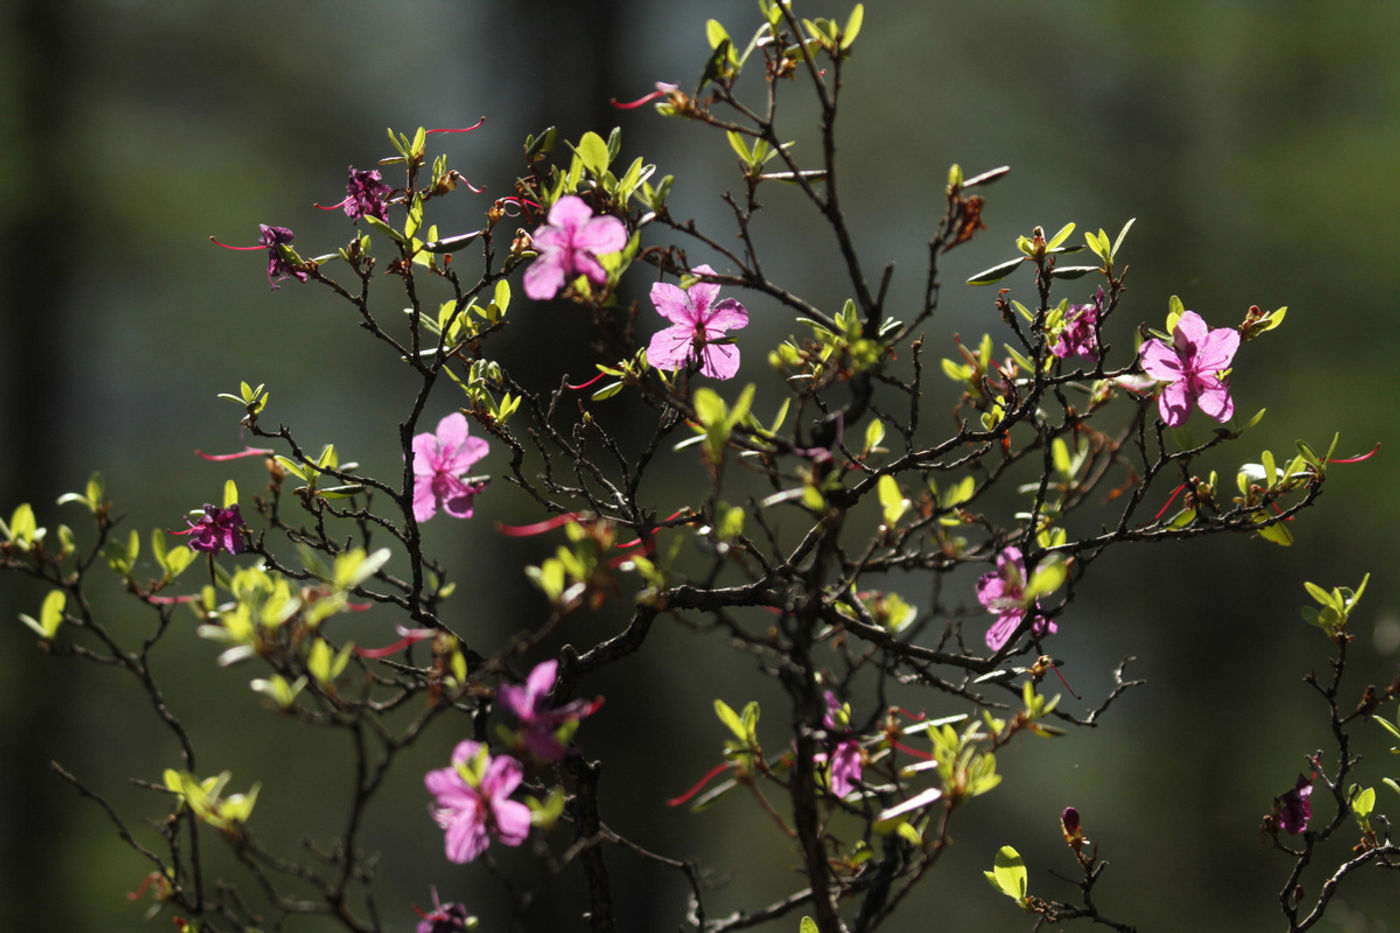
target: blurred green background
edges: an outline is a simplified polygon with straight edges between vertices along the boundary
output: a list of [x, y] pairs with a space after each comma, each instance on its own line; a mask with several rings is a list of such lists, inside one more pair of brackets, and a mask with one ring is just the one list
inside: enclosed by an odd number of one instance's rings
[[[960, 286], [966, 276], [1012, 254], [1015, 235], [1069, 221], [1114, 232], [1131, 216], [1129, 290], [1116, 315], [1120, 355], [1137, 320], [1160, 326], [1172, 293], [1217, 326], [1239, 323], [1249, 305], [1291, 308], [1285, 327], [1240, 352], [1233, 382], [1239, 412], [1270, 411], [1248, 438], [1206, 462], [1231, 477], [1237, 463], [1341, 431], [1343, 453], [1390, 445], [1372, 462], [1334, 469], [1319, 508], [1295, 523], [1292, 549], [1240, 538], [1122, 553], [1100, 562], [1054, 645], [1076, 690], [1101, 696], [1113, 663], [1131, 653], [1151, 686], [1126, 696], [1098, 728], [1007, 753], [1005, 785], [959, 814], [955, 847], [890, 929], [1026, 930], [1031, 924], [978, 877], [1003, 842], [1027, 856], [1033, 894], [1072, 898], [1056, 815], [1074, 803], [1111, 866], [1096, 893], [1104, 912], [1151, 929], [1275, 930], [1285, 863], [1258, 840], [1259, 818], [1325, 739], [1322, 707], [1300, 678], [1326, 669], [1327, 643], [1297, 617], [1305, 578], [1331, 587], [1376, 574], [1354, 622], [1353, 691], [1394, 678], [1400, 634], [1392, 580], [1397, 372], [1392, 304], [1400, 273], [1393, 244], [1400, 128], [1400, 6], [1366, 3], [873, 3], [847, 78], [841, 145], [844, 202], [870, 269], [897, 260], [891, 314], [919, 300], [922, 258], [949, 162], [974, 172], [1007, 162], [1014, 172], [988, 192], [987, 231], [944, 261], [943, 309], [928, 331], [931, 361], [997, 325], [990, 291]], [[464, 231], [491, 197], [510, 193], [524, 134], [554, 122], [566, 136], [624, 125], [624, 159], [640, 154], [678, 178], [671, 210], [715, 227], [725, 218], [716, 190], [735, 184], [733, 158], [723, 137], [605, 102], [642, 94], [659, 78], [690, 84], [700, 73], [708, 15], [746, 38], [758, 21], [752, 2], [399, 2], [392, 4], [13, 0], [0, 11], [0, 293], [3, 303], [0, 511], [29, 500], [49, 527], [81, 516], [51, 503], [98, 467], [134, 528], [171, 527], [235, 475], [248, 494], [262, 484], [256, 464], [206, 465], [190, 452], [241, 447], [236, 409], [214, 397], [245, 379], [272, 389], [271, 413], [315, 447], [330, 440], [374, 474], [396, 469], [392, 432], [408, 385], [336, 301], [293, 282], [269, 295], [261, 255], [222, 253], [206, 237], [251, 244], [260, 221], [293, 227], [304, 254], [326, 252], [349, 236], [345, 217], [310, 207], [340, 199], [346, 164], [366, 167], [385, 154], [384, 127], [487, 125], [436, 143], [485, 195], [451, 200]], [[137, 930], [143, 908], [124, 899], [149, 868], [118, 840], [100, 810], [47, 772], [54, 757], [141, 821], [168, 813], [166, 799], [127, 785], [178, 761], [143, 698], [112, 672], [38, 653], [15, 613], [34, 612], [43, 591], [10, 577], [0, 589], [0, 806], [0, 930]], [[794, 884], [788, 851], [751, 802], [736, 797], [697, 817], [661, 805], [717, 760], [722, 736], [709, 704], [762, 697], [775, 744], [786, 711], [746, 658], [671, 624], [641, 654], [587, 687], [609, 701], [579, 737], [604, 762], [605, 819], [654, 850], [715, 867], [712, 915], [778, 898]], [[293, 854], [304, 836], [323, 842], [342, 812], [344, 742], [299, 731], [261, 710], [245, 684], [258, 671], [212, 667], [216, 648], [189, 635], [167, 660], [171, 703], [204, 740], [204, 769], [234, 771], [234, 789], [265, 782], [253, 829]], [[461, 736], [443, 728], [395, 773], [366, 839], [385, 853], [378, 898], [385, 920], [410, 930], [430, 884], [499, 923], [502, 891], [482, 867], [446, 864], [420, 781]], [[532, 518], [502, 484], [481, 500], [478, 520], [431, 531], [462, 579], [462, 629], [493, 639], [539, 608], [518, 567], [545, 552], [545, 541], [503, 544], [488, 523]], [[817, 228], [788, 192], [772, 194], [762, 225], [773, 273], [831, 310], [845, 297]], [[609, 852], [625, 930], [675, 929], [683, 917], [684, 885], [623, 852]], [[579, 374], [590, 367], [565, 308], [532, 309], [521, 298], [505, 351]], [[1372, 932], [1400, 927], [1393, 879], [1361, 876], [1343, 886], [1325, 929]], [[1399, 772], [1378, 729], [1359, 729], [1365, 782]], [[532, 913], [531, 928], [582, 929], [568, 909], [569, 879]], [[758, 320], [741, 342], [752, 369], [788, 326]], [[112, 629], [140, 634], [149, 621], [110, 592]], [[597, 618], [571, 637], [583, 643], [617, 624]], [[930, 406], [954, 395], [930, 366]], [[807, 140], [803, 106], [791, 107], [791, 136]], [[846, 6], [802, 2], [804, 14], [845, 13]], [[525, 871], [523, 853], [504, 852], [501, 864]], [[1381, 787], [1380, 810], [1400, 803]], [[457, 404], [442, 390], [434, 412]]]

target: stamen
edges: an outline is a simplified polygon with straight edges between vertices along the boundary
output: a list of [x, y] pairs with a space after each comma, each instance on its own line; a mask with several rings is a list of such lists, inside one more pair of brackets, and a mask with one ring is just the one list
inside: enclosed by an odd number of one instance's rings
[[591, 386], [601, 380], [608, 373], [599, 372], [595, 377], [583, 383], [576, 385], [565, 383], [565, 387], [577, 391], [581, 391]]
[[1177, 497], [1186, 487], [1184, 483], [1176, 487], [1167, 501], [1154, 517], [1154, 521], [1158, 520], [1165, 514]]
[[932, 760], [933, 754], [915, 750], [894, 739], [890, 739], [891, 745], [897, 749], [922, 760]]
[[339, 210], [343, 209], [346, 203], [351, 199], [347, 196], [342, 201], [330, 206], [325, 206], [318, 204], [320, 203], [313, 202], [313, 206], [318, 209], [325, 211]]
[[471, 126], [459, 129], [445, 128], [429, 129], [425, 131], [426, 134], [449, 133], [448, 134], [469, 132], [478, 128], [484, 124], [485, 118], [484, 116]]
[[496, 523], [496, 530], [505, 535], [515, 537], [531, 536], [543, 533], [560, 527], [568, 523], [579, 521], [578, 513], [567, 513], [532, 524], [520, 526], [512, 526], [501, 523]]
[[1330, 459], [1326, 462], [1339, 464], [1354, 463], [1364, 461], [1375, 455], [1381, 449], [1381, 443], [1378, 442], [1369, 453], [1348, 458]]
[[665, 802], [667, 806], [672, 807], [678, 806], [687, 802], [695, 796], [712, 780], [722, 772], [732, 767], [732, 763], [725, 761], [717, 765], [709, 771], [692, 787], [682, 794]]
[[199, 594], [193, 594], [177, 596], [160, 596], [152, 594], [146, 596], [146, 600], [150, 603], [156, 605], [172, 605], [176, 604], [194, 602], [200, 599]]
[[1049, 667], [1062, 682], [1066, 688], [1077, 700], [1082, 700], [1081, 696], [1075, 692], [1053, 662], [1049, 662]]
[[436, 630], [426, 628], [409, 630], [401, 628], [397, 629], [403, 636], [400, 640], [382, 648], [372, 649], [357, 647], [354, 652], [359, 656], [374, 659], [386, 657], [404, 650], [415, 643], [436, 636]]
[[656, 82], [654, 91], [636, 100], [628, 102], [620, 102], [615, 98], [610, 98], [609, 103], [617, 109], [631, 110], [668, 95], [678, 89], [679, 85], [665, 82]]
[[253, 246], [234, 246], [223, 243], [211, 235], [209, 238], [215, 244], [223, 248], [236, 251], [249, 251], [266, 249], [268, 247], [261, 244]]
[[273, 450], [245, 447], [244, 451], [230, 454], [207, 454], [198, 449], [194, 453], [206, 460], [218, 462], [228, 461], [256, 456], [265, 456], [273, 454]]

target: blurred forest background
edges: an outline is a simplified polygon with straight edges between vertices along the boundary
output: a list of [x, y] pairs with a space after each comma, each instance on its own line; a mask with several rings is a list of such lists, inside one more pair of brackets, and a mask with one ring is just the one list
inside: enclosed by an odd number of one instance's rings
[[[1151, 929], [1275, 930], [1285, 863], [1258, 840], [1259, 819], [1324, 741], [1325, 710], [1300, 679], [1326, 667], [1327, 642], [1298, 618], [1304, 578], [1332, 587], [1376, 574], [1354, 622], [1353, 691], [1394, 678], [1400, 634], [1393, 578], [1397, 515], [1396, 206], [1400, 201], [1400, 6], [1368, 3], [873, 3], [847, 76], [840, 140], [844, 201], [869, 269], [897, 260], [892, 315], [918, 300], [925, 245], [951, 161], [972, 173], [1006, 163], [1014, 172], [988, 191], [987, 231], [945, 259], [942, 310], [929, 329], [929, 364], [989, 329], [1001, 341], [991, 290], [960, 285], [968, 275], [1014, 254], [1014, 237], [1035, 225], [1117, 229], [1130, 217], [1128, 292], [1112, 330], [1122, 360], [1137, 320], [1161, 327], [1172, 293], [1216, 326], [1239, 323], [1249, 305], [1291, 308], [1285, 327], [1241, 351], [1233, 383], [1242, 419], [1267, 406], [1263, 424], [1209, 461], [1231, 485], [1235, 466], [1303, 438], [1323, 447], [1339, 429], [1343, 454], [1388, 444], [1376, 460], [1333, 470], [1319, 508], [1295, 522], [1292, 549], [1242, 537], [1122, 553], [1097, 565], [1053, 645], [1072, 684], [1088, 698], [1104, 693], [1113, 664], [1130, 653], [1151, 685], [1126, 696], [1097, 729], [1014, 748], [1001, 759], [1007, 782], [960, 814], [955, 847], [890, 929], [1027, 930], [1031, 924], [979, 878], [999, 844], [1016, 844], [1031, 867], [1031, 893], [1073, 899], [1056, 815], [1073, 803], [1111, 865], [1096, 894], [1104, 912]], [[485, 195], [457, 194], [447, 208], [470, 230], [491, 198], [510, 193], [524, 135], [555, 123], [568, 138], [622, 124], [624, 160], [639, 154], [678, 178], [671, 211], [724, 231], [719, 189], [738, 186], [733, 156], [721, 134], [606, 104], [644, 94], [658, 78], [692, 87], [705, 60], [704, 19], [713, 15], [745, 41], [759, 21], [752, 1], [562, 0], [372, 4], [110, 0], [12, 0], [0, 10], [0, 274], [1, 512], [32, 501], [42, 524], [82, 526], [79, 511], [52, 503], [100, 467], [117, 508], [145, 536], [219, 494], [227, 474], [250, 496], [264, 483], [258, 463], [206, 464], [191, 452], [239, 450], [238, 410], [214, 397], [245, 380], [270, 386], [269, 423], [287, 422], [310, 447], [330, 441], [372, 474], [395, 470], [394, 426], [404, 407], [395, 361], [354, 327], [349, 309], [294, 281], [269, 294], [262, 255], [221, 252], [206, 239], [254, 243], [259, 221], [293, 227], [303, 256], [331, 251], [351, 234], [345, 217], [311, 208], [342, 197], [346, 164], [367, 167], [387, 152], [383, 129], [487, 124], [475, 133], [433, 140]], [[124, 899], [150, 867], [120, 842], [101, 811], [47, 771], [54, 758], [130, 812], [158, 821], [169, 802], [126, 784], [179, 762], [144, 700], [111, 672], [41, 654], [15, 614], [35, 611], [43, 591], [8, 577], [0, 591], [0, 832], [0, 930], [139, 930], [142, 905]], [[609, 702], [579, 733], [585, 750], [604, 759], [605, 815], [645, 845], [732, 873], [710, 910], [760, 906], [793, 886], [786, 848], [750, 801], [736, 795], [700, 816], [662, 805], [717, 761], [723, 737], [710, 703], [761, 698], [775, 727], [787, 713], [747, 660], [677, 626], [665, 626], [645, 652], [586, 688]], [[254, 665], [219, 670], [191, 627], [167, 657], [172, 705], [202, 739], [204, 771], [233, 770], [233, 789], [265, 782], [252, 830], [294, 853], [304, 834], [323, 840], [342, 812], [344, 744], [289, 728], [246, 689]], [[446, 727], [429, 736], [380, 802], [368, 840], [385, 851], [378, 904], [397, 929], [410, 929], [431, 885], [493, 920], [501, 892], [481, 865], [448, 865], [420, 781], [461, 736]], [[541, 539], [503, 543], [490, 523], [537, 518], [500, 483], [468, 523], [434, 522], [432, 539], [460, 575], [460, 629], [488, 645], [541, 607], [519, 568], [554, 546]], [[826, 243], [791, 191], [772, 192], [764, 234], [777, 276], [832, 311], [845, 296]], [[611, 851], [625, 930], [676, 929], [685, 899], [680, 877]], [[518, 292], [507, 349], [552, 371], [589, 372], [568, 307], [531, 307]], [[1362, 877], [1344, 885], [1326, 929], [1356, 933], [1400, 929], [1394, 878]], [[1378, 728], [1360, 729], [1366, 783], [1400, 772]], [[750, 374], [790, 327], [770, 320], [740, 338]], [[149, 618], [111, 592], [112, 629], [144, 633]], [[928, 365], [929, 413], [957, 393]], [[848, 6], [802, 1], [802, 13], [846, 16]], [[459, 403], [444, 383], [425, 424]], [[802, 140], [810, 107], [792, 106], [787, 125]], [[582, 929], [576, 916], [556, 922], [542, 906], [538, 928]], [[940, 696], [922, 696], [931, 714], [958, 711]], [[1380, 787], [1380, 810], [1400, 813], [1400, 801]], [[616, 626], [591, 619], [581, 641]]]

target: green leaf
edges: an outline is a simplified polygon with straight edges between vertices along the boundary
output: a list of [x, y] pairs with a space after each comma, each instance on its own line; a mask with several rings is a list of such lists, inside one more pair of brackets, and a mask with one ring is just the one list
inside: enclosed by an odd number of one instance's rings
[[863, 4], [857, 3], [853, 9], [843, 30], [840, 46], [842, 50], [849, 48], [859, 34], [863, 23]]
[[1169, 300], [1169, 311], [1166, 322], [1166, 330], [1168, 334], [1174, 334], [1177, 323], [1180, 318], [1185, 311], [1184, 305], [1181, 299], [1176, 295], [1172, 295]]
[[46, 640], [52, 640], [63, 620], [63, 613], [66, 603], [66, 592], [57, 589], [51, 591], [46, 597], [41, 607], [40, 617], [37, 621], [32, 617], [26, 614], [20, 614], [21, 621]]
[[814, 919], [809, 916], [803, 916], [800, 922], [799, 933], [819, 933], [819, 929]]
[[742, 161], [747, 165], [753, 161], [753, 157], [741, 134], [731, 130], [727, 132], [727, 138], [731, 147]]
[[723, 724], [742, 742], [747, 743], [748, 734], [740, 717], [734, 710], [720, 699], [715, 699], [714, 706], [716, 714]]
[[1054, 249], [1064, 243], [1074, 231], [1075, 227], [1075, 223], [1071, 222], [1065, 225], [1047, 242], [1046, 247], [1047, 252]]
[[609, 164], [608, 147], [602, 138], [596, 133], [589, 131], [584, 134], [579, 143], [576, 150], [585, 168], [595, 176], [601, 176], [606, 170]]
[[223, 506], [225, 509], [238, 504], [238, 492], [236, 484], [233, 479], [229, 479], [225, 482], [223, 501]]
[[886, 433], [882, 420], [876, 416], [869, 424], [866, 429], [864, 451], [867, 454], [875, 450], [884, 438]]
[[1111, 255], [1115, 257], [1125, 237], [1135, 222], [1135, 217], [1126, 222], [1124, 226], [1119, 233], [1112, 246]]
[[725, 28], [718, 20], [711, 18], [705, 23], [707, 41], [712, 49], [717, 48], [723, 42], [731, 39]]
[[1028, 874], [1023, 861], [1017, 850], [1010, 846], [1003, 846], [995, 856], [993, 871], [985, 871], [984, 875], [992, 886], [1019, 903], [1026, 897]]
[[1356, 794], [1351, 801], [1351, 808], [1358, 820], [1366, 820], [1374, 808], [1375, 800], [1375, 793], [1374, 788], [1365, 788]]
[[910, 506], [910, 500], [904, 497], [894, 477], [887, 474], [880, 477], [877, 483], [877, 494], [881, 505], [884, 524], [888, 528], [893, 528], [900, 518]]
[[1090, 273], [1099, 271], [1098, 267], [1094, 266], [1057, 266], [1052, 273], [1053, 277], [1065, 279], [1076, 279]]
[[996, 283], [1007, 276], [1024, 262], [1024, 258], [1016, 258], [992, 267], [969, 278], [966, 284], [973, 285], [987, 285]]

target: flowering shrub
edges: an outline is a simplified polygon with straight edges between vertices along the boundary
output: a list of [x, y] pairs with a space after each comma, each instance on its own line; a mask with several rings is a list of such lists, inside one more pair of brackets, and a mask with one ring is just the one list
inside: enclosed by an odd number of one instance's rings
[[[306, 916], [355, 932], [406, 927], [412, 906], [376, 900], [376, 846], [364, 819], [371, 808], [393, 809], [443, 831], [419, 932], [474, 928], [476, 908], [449, 890], [448, 862], [508, 879], [520, 928], [555, 875], [571, 874], [584, 896], [576, 911], [593, 930], [615, 929], [621, 886], [609, 858], [637, 858], [677, 873], [689, 890], [676, 921], [703, 933], [721, 933], [768, 920], [800, 930], [869, 932], [887, 924], [917, 885], [964, 884], [936, 869], [960, 826], [1005, 789], [996, 756], [1014, 742], [1053, 739], [1099, 722], [1137, 681], [1119, 664], [1106, 693], [1071, 709], [1047, 677], [1078, 660], [1050, 654], [1102, 555], [1125, 546], [1231, 534], [1287, 546], [1291, 522], [1320, 496], [1336, 454], [1301, 442], [1295, 455], [1239, 464], [1231, 484], [1202, 462], [1227, 457], [1264, 412], [1236, 423], [1229, 382], [1240, 345], [1276, 329], [1285, 315], [1251, 308], [1239, 326], [1214, 327], [1173, 297], [1163, 332], [1137, 326], [1137, 347], [1114, 352], [1103, 331], [1144, 310], [1125, 305], [1125, 234], [1035, 229], [1013, 241], [1017, 255], [968, 279], [972, 287], [1008, 282], [987, 299], [988, 331], [973, 346], [937, 329], [943, 257], [983, 232], [989, 189], [1009, 170], [948, 171], [918, 303], [894, 305], [891, 265], [875, 281], [840, 208], [835, 127], [864, 12], [858, 4], [844, 21], [800, 19], [788, 2], [760, 0], [761, 21], [746, 45], [710, 20], [702, 77], [693, 92], [667, 81], [633, 104], [712, 130], [738, 159], [729, 230], [706, 229], [668, 206], [676, 179], [623, 149], [622, 132], [529, 136], [512, 195], [479, 202], [480, 227], [440, 231], [443, 198], [459, 204], [482, 193], [427, 146], [436, 129], [391, 135], [386, 171], [352, 169], [341, 209], [354, 227], [349, 240], [303, 258], [286, 227], [260, 226], [268, 280], [328, 289], [414, 384], [382, 435], [399, 472], [370, 476], [331, 445], [311, 451], [303, 427], [276, 424], [265, 385], [228, 392], [243, 431], [270, 445], [206, 458], [258, 476], [259, 493], [242, 497], [233, 477], [172, 547], [157, 527], [143, 563], [139, 531], [123, 531], [100, 477], [58, 501], [90, 515], [91, 535], [44, 527], [27, 503], [0, 525], [2, 566], [50, 586], [37, 617], [21, 617], [51, 654], [103, 664], [129, 675], [178, 749], [143, 778], [167, 807], [155, 828], [104, 804], [101, 791], [60, 770], [116, 822], [148, 887], [184, 930], [289, 929]], [[610, 724], [592, 683], [674, 624], [728, 643], [785, 694], [788, 718], [760, 735], [760, 703], [713, 704], [718, 724], [688, 725], [686, 738], [720, 744], [714, 769], [670, 805], [754, 807], [784, 840], [798, 875], [791, 887], [724, 918], [707, 915], [713, 876], [682, 853], [651, 852], [606, 822], [595, 736]], [[158, 644], [188, 635], [219, 643], [218, 665], [255, 668], [250, 687], [277, 716], [350, 736], [345, 821], [333, 846], [278, 852], [255, 834], [256, 802], [297, 790], [272, 779], [226, 795], [231, 770], [199, 778], [196, 730], [163, 700]], [[1371, 719], [1400, 739], [1389, 718], [1400, 684], [1343, 697], [1349, 619], [1366, 587], [1305, 587], [1317, 605], [1304, 613], [1335, 651], [1330, 678], [1308, 680], [1325, 701], [1335, 749], [1307, 753], [1312, 775], [1274, 799], [1262, 833], [1289, 867], [1279, 904], [1291, 931], [1313, 927], [1348, 874], [1400, 864], [1373, 788], [1354, 783], [1353, 727]], [[1004, 845], [984, 875], [1037, 925], [1081, 919], [1130, 931], [1095, 905], [1100, 843], [1132, 852], [1127, 834], [1070, 805], [1059, 816], [1077, 877], [1057, 899], [1031, 892], [1054, 883]], [[537, 590], [535, 608], [503, 639], [487, 635], [455, 590], [465, 555], [432, 552], [423, 527], [441, 515], [463, 520], [476, 548], [538, 535], [540, 557], [513, 582]], [[793, 189], [838, 250], [848, 296], [835, 309], [770, 276], [760, 261], [759, 192]], [[508, 328], [546, 329], [552, 312], [586, 319], [602, 387], [513, 363], [495, 338]], [[778, 130], [778, 86], [798, 78], [819, 112], [817, 156], [806, 162]], [[385, 773], [429, 734], [453, 746], [410, 802], [383, 793]], [[137, 635], [111, 627], [86, 596], [106, 568], [152, 617], [152, 631]], [[385, 624], [375, 648], [355, 645], [343, 617], [368, 610]], [[1332, 839], [1356, 843], [1319, 886], [1301, 884], [1306, 869], [1332, 858]], [[245, 877], [227, 879], [199, 854], [225, 845]], [[488, 496], [515, 524], [489, 527], [473, 516]], [[1219, 424], [1203, 439], [1186, 431], [1195, 407]], [[771, 321], [786, 337], [768, 346], [750, 319]], [[493, 858], [518, 848], [534, 871]], [[658, 491], [666, 473], [684, 477], [680, 493]], [[949, 353], [930, 379], [924, 353]]]

